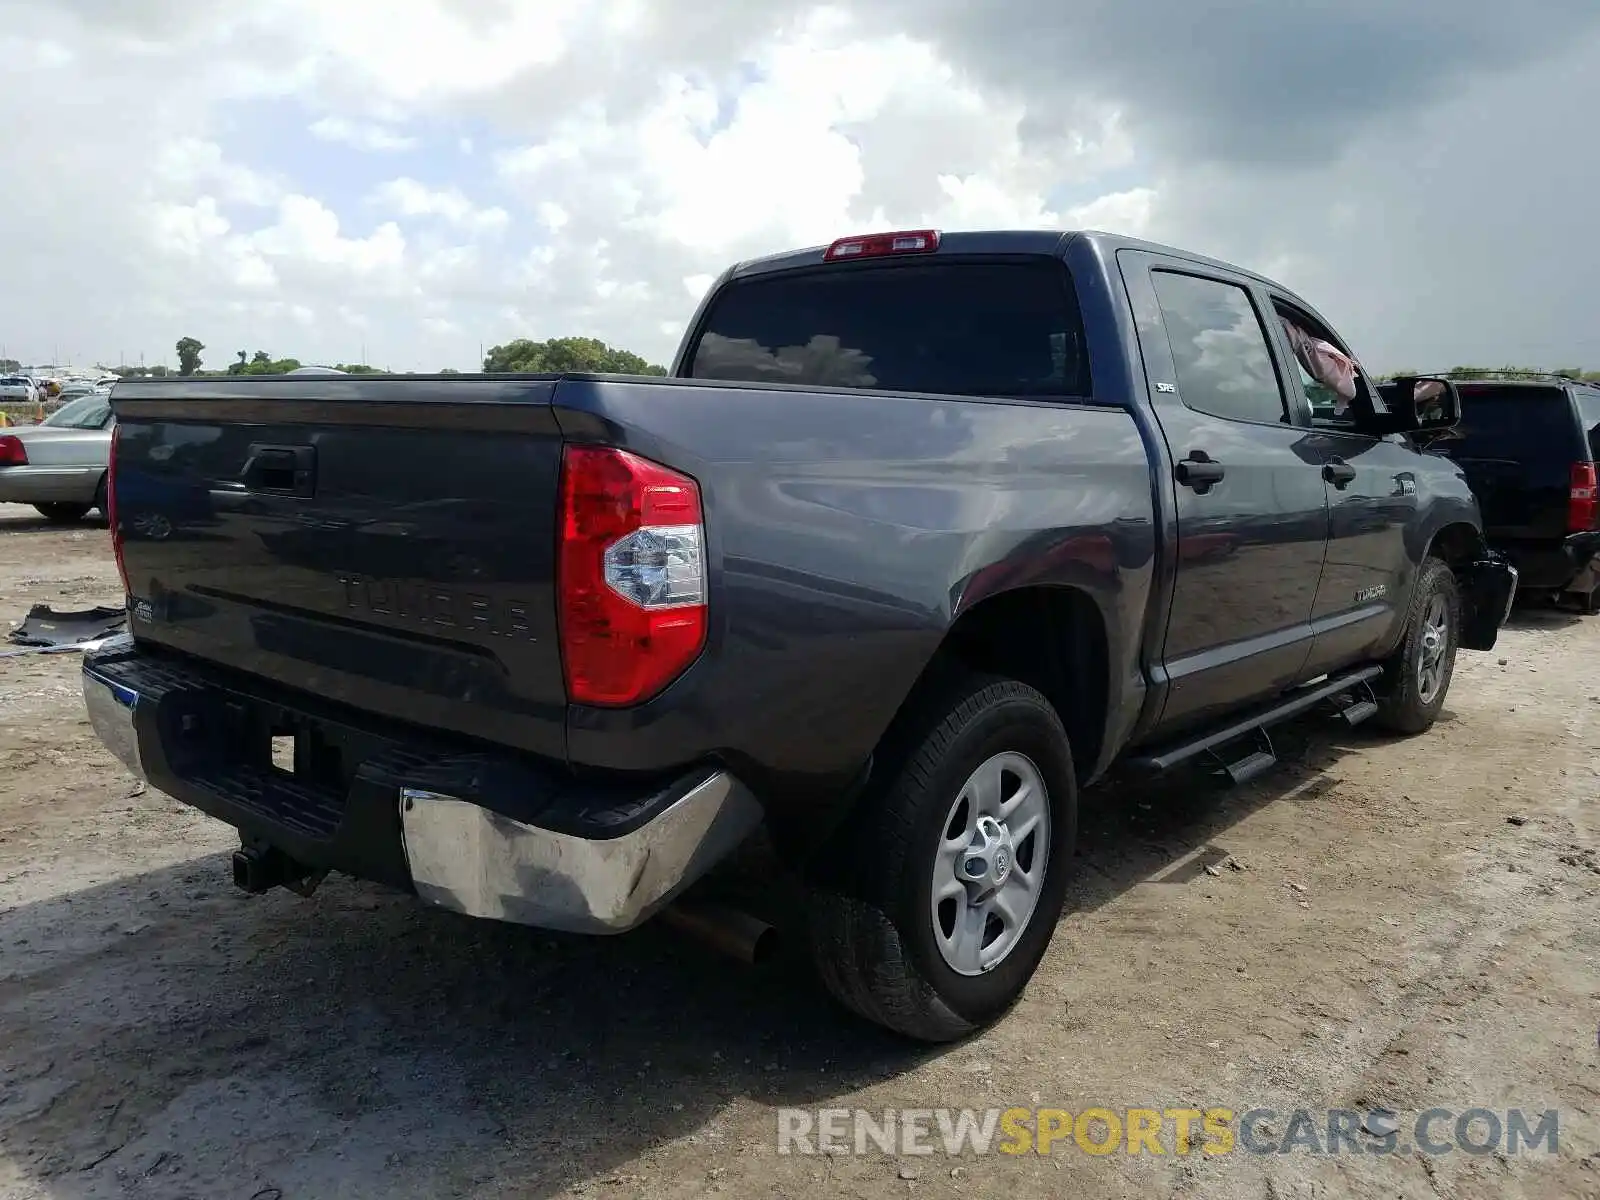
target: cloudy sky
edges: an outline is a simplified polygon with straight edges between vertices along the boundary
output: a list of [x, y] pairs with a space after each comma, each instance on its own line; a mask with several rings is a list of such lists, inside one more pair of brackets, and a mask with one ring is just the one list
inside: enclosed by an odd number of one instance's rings
[[480, 343], [589, 333], [664, 362], [709, 277], [733, 259], [878, 228], [1082, 227], [1139, 234], [1240, 262], [1283, 279], [1324, 311], [1374, 369], [1516, 362], [1600, 368], [1600, 156], [1591, 115], [1600, 111], [1600, 5], [1593, 0], [1208, 0], [863, 0], [837, 7], [781, 0], [0, 0], [5, 183], [0, 188], [0, 348], [23, 361], [171, 361], [177, 337], [198, 336], [213, 367], [245, 348], [319, 361], [366, 359], [399, 370], [474, 367]]

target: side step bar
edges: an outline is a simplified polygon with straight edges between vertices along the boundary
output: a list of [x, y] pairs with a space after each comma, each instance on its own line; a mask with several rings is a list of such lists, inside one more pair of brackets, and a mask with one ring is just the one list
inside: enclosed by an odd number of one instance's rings
[[1255, 734], [1262, 745], [1238, 762], [1224, 765], [1224, 769], [1236, 783], [1258, 776], [1276, 761], [1266, 729], [1344, 693], [1360, 689], [1362, 696], [1340, 712], [1348, 724], [1355, 725], [1377, 711], [1370, 684], [1384, 672], [1381, 666], [1373, 665], [1352, 671], [1290, 694], [1269, 707], [1247, 715], [1196, 739], [1171, 746], [1153, 754], [1134, 757], [1129, 764], [1135, 768], [1155, 772], [1166, 771], [1248, 735]]

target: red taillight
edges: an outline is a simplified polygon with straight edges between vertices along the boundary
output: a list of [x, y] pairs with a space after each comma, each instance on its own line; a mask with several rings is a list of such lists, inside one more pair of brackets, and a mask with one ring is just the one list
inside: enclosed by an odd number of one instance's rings
[[1577, 462], [1571, 466], [1568, 514], [1568, 532], [1574, 533], [1589, 531], [1596, 527], [1596, 517], [1600, 507], [1597, 489], [1600, 485], [1594, 462]]
[[679, 676], [701, 652], [707, 633], [707, 591], [703, 513], [698, 485], [692, 478], [627, 452], [611, 448], [567, 446], [563, 457], [558, 574], [559, 625], [567, 692], [571, 703], [618, 708], [646, 701]]
[[123, 585], [125, 597], [131, 593], [124, 557], [123, 538], [117, 515], [116, 483], [121, 425], [113, 426], [111, 439], [106, 482], [106, 506], [104, 512], [110, 531], [114, 558]]
[[24, 443], [18, 438], [14, 436], [2, 436], [0, 440], [0, 465], [28, 465], [28, 459]]
[[826, 262], [907, 254], [931, 253], [939, 249], [940, 233], [935, 230], [912, 230], [842, 238], [831, 244], [824, 255]]

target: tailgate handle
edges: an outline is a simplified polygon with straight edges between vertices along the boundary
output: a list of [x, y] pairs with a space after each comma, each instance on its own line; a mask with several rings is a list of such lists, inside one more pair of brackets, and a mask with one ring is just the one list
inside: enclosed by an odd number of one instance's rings
[[310, 446], [278, 446], [255, 444], [249, 447], [249, 456], [240, 477], [248, 491], [310, 498], [314, 494], [315, 478], [315, 448]]

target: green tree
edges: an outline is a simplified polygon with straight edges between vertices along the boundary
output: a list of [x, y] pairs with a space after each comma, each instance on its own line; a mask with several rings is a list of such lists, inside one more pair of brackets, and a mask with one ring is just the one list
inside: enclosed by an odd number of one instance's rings
[[380, 368], [363, 364], [351, 364], [337, 363], [334, 368], [349, 374], [357, 375], [386, 373]]
[[0, 372], [11, 373], [20, 371], [22, 365], [19, 360], [11, 358], [0, 358]]
[[236, 352], [238, 360], [228, 366], [227, 374], [236, 376], [243, 375], [276, 375], [287, 374], [302, 365], [299, 359], [292, 358], [276, 359], [267, 351], [259, 350], [248, 358], [245, 351], [241, 350]]
[[179, 339], [175, 346], [179, 362], [179, 374], [185, 376], [194, 376], [202, 365], [201, 353], [205, 348], [204, 344], [192, 337], [186, 336]]
[[650, 363], [634, 353], [612, 347], [597, 339], [584, 337], [568, 337], [539, 342], [523, 339], [491, 347], [484, 359], [483, 370], [490, 373], [511, 372], [549, 373], [566, 372], [590, 372], [665, 376], [667, 369]]

